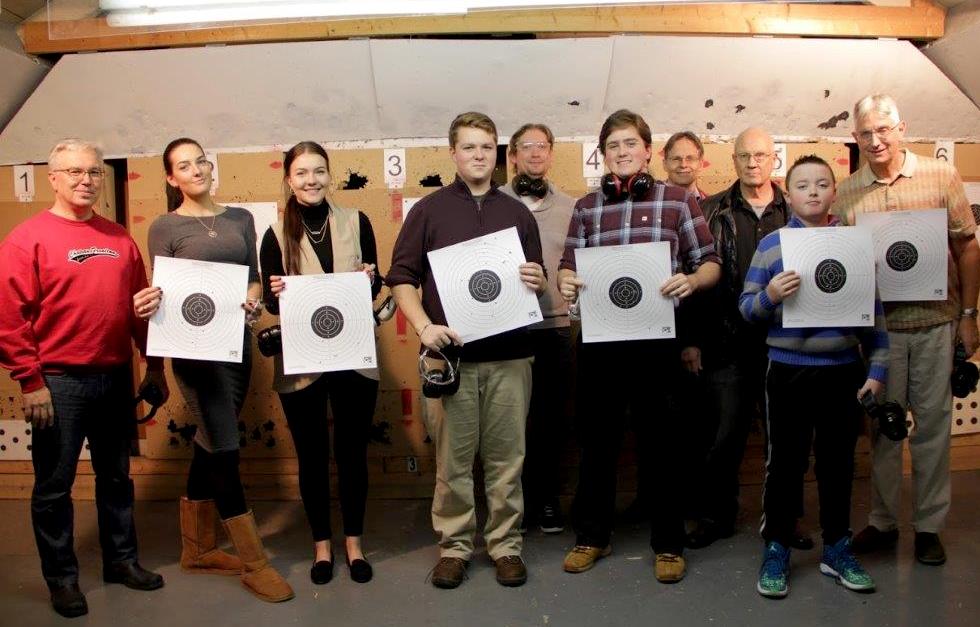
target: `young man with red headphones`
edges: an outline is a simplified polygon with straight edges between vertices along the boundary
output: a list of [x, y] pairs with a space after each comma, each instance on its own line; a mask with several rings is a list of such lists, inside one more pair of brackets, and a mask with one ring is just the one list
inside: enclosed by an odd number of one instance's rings
[[[657, 580], [668, 584], [682, 579], [686, 571], [683, 555], [685, 535], [676, 474], [681, 465], [680, 431], [671, 393], [680, 371], [681, 340], [639, 340], [581, 344], [578, 348], [578, 431], [583, 449], [579, 480], [572, 516], [577, 536], [576, 545], [563, 562], [566, 572], [578, 573], [590, 569], [599, 558], [610, 554], [615, 503], [617, 462], [629, 407], [637, 432], [637, 453], [649, 458], [652, 495], [659, 506], [651, 514], [651, 545], [656, 555], [655, 570]], [[640, 115], [623, 109], [606, 118], [598, 138], [609, 173], [603, 178], [602, 188], [576, 201], [559, 272], [559, 289], [566, 302], [574, 302], [585, 282], [576, 275], [575, 248], [665, 241], [671, 243], [673, 275], [662, 285], [661, 294], [680, 299], [714, 285], [721, 273], [714, 244], [695, 197], [682, 188], [668, 186], [653, 179], [647, 171], [652, 154], [650, 128]]]

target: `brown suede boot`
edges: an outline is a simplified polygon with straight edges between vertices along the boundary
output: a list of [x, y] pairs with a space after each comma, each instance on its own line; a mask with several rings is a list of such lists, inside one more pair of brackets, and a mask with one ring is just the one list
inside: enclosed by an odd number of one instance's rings
[[182, 543], [180, 565], [183, 571], [194, 574], [240, 575], [244, 568], [241, 559], [216, 548], [216, 509], [213, 500], [193, 501], [181, 496], [179, 511]]
[[280, 602], [294, 598], [294, 592], [287, 582], [269, 563], [264, 551], [252, 511], [245, 512], [247, 513], [222, 521], [244, 565], [244, 571], [241, 578], [242, 584], [257, 597], [268, 602]]

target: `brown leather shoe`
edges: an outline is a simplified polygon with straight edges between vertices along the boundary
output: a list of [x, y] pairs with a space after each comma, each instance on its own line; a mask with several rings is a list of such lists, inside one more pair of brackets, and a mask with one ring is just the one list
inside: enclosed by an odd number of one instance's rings
[[943, 546], [938, 534], [925, 532], [916, 532], [914, 539], [914, 550], [916, 559], [921, 563], [927, 565], [943, 565], [946, 561], [946, 554]]
[[496, 573], [496, 578], [497, 582], [504, 586], [515, 587], [523, 585], [527, 580], [527, 569], [520, 555], [509, 555], [500, 558], [495, 561]]
[[216, 548], [216, 529], [217, 515], [214, 500], [193, 501], [183, 496], [180, 501], [179, 511], [182, 545], [180, 564], [182, 571], [190, 573], [228, 575], [240, 575], [243, 569], [242, 559]]
[[566, 556], [564, 560], [563, 567], [566, 572], [573, 573], [580, 573], [588, 570], [592, 568], [597, 560], [608, 555], [612, 552], [611, 544], [604, 547], [595, 547], [583, 545], [576, 545]]
[[452, 589], [458, 587], [466, 577], [466, 569], [469, 562], [461, 558], [449, 557], [441, 557], [431, 573], [431, 582], [435, 587], [445, 589]]
[[655, 560], [655, 575], [657, 580], [662, 583], [676, 583], [683, 579], [686, 573], [686, 564], [684, 558], [679, 555], [671, 553], [657, 553]]

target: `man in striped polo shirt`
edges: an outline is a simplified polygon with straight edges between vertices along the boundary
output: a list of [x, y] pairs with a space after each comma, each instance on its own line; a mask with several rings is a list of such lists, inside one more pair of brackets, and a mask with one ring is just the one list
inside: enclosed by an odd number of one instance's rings
[[[950, 504], [949, 451], [952, 413], [950, 380], [953, 346], [957, 337], [970, 355], [978, 349], [977, 302], [980, 277], [980, 249], [974, 236], [976, 226], [958, 172], [945, 161], [917, 155], [902, 146], [907, 124], [900, 118], [896, 103], [890, 96], [877, 94], [863, 97], [854, 107], [854, 137], [867, 163], [841, 184], [832, 210], [846, 224], [854, 224], [858, 213], [946, 208], [948, 213], [948, 287], [946, 300], [884, 303], [890, 342], [890, 361], [886, 392], [888, 399], [911, 409], [916, 427], [909, 437], [915, 496], [913, 520], [916, 558], [924, 564], [940, 565], [947, 559], [938, 532], [942, 529]], [[855, 552], [866, 552], [893, 547], [897, 541], [902, 472], [902, 443], [889, 440], [873, 429], [872, 507], [868, 526], [853, 539]]]

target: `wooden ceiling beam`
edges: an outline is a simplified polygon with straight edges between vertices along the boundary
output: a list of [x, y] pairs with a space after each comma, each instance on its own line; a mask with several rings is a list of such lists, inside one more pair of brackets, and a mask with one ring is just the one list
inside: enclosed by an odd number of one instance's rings
[[723, 4], [631, 6], [478, 12], [459, 16], [413, 17], [329, 20], [258, 25], [245, 23], [197, 29], [149, 32], [144, 28], [110, 28], [104, 18], [57, 22], [25, 21], [18, 30], [27, 53], [40, 54], [250, 43], [378, 37], [527, 33], [545, 36], [602, 35], [621, 33], [688, 35], [757, 35], [868, 38], [886, 37], [919, 40], [937, 40], [944, 32], [945, 9], [931, 0], [912, 0], [909, 7], [809, 4]]

